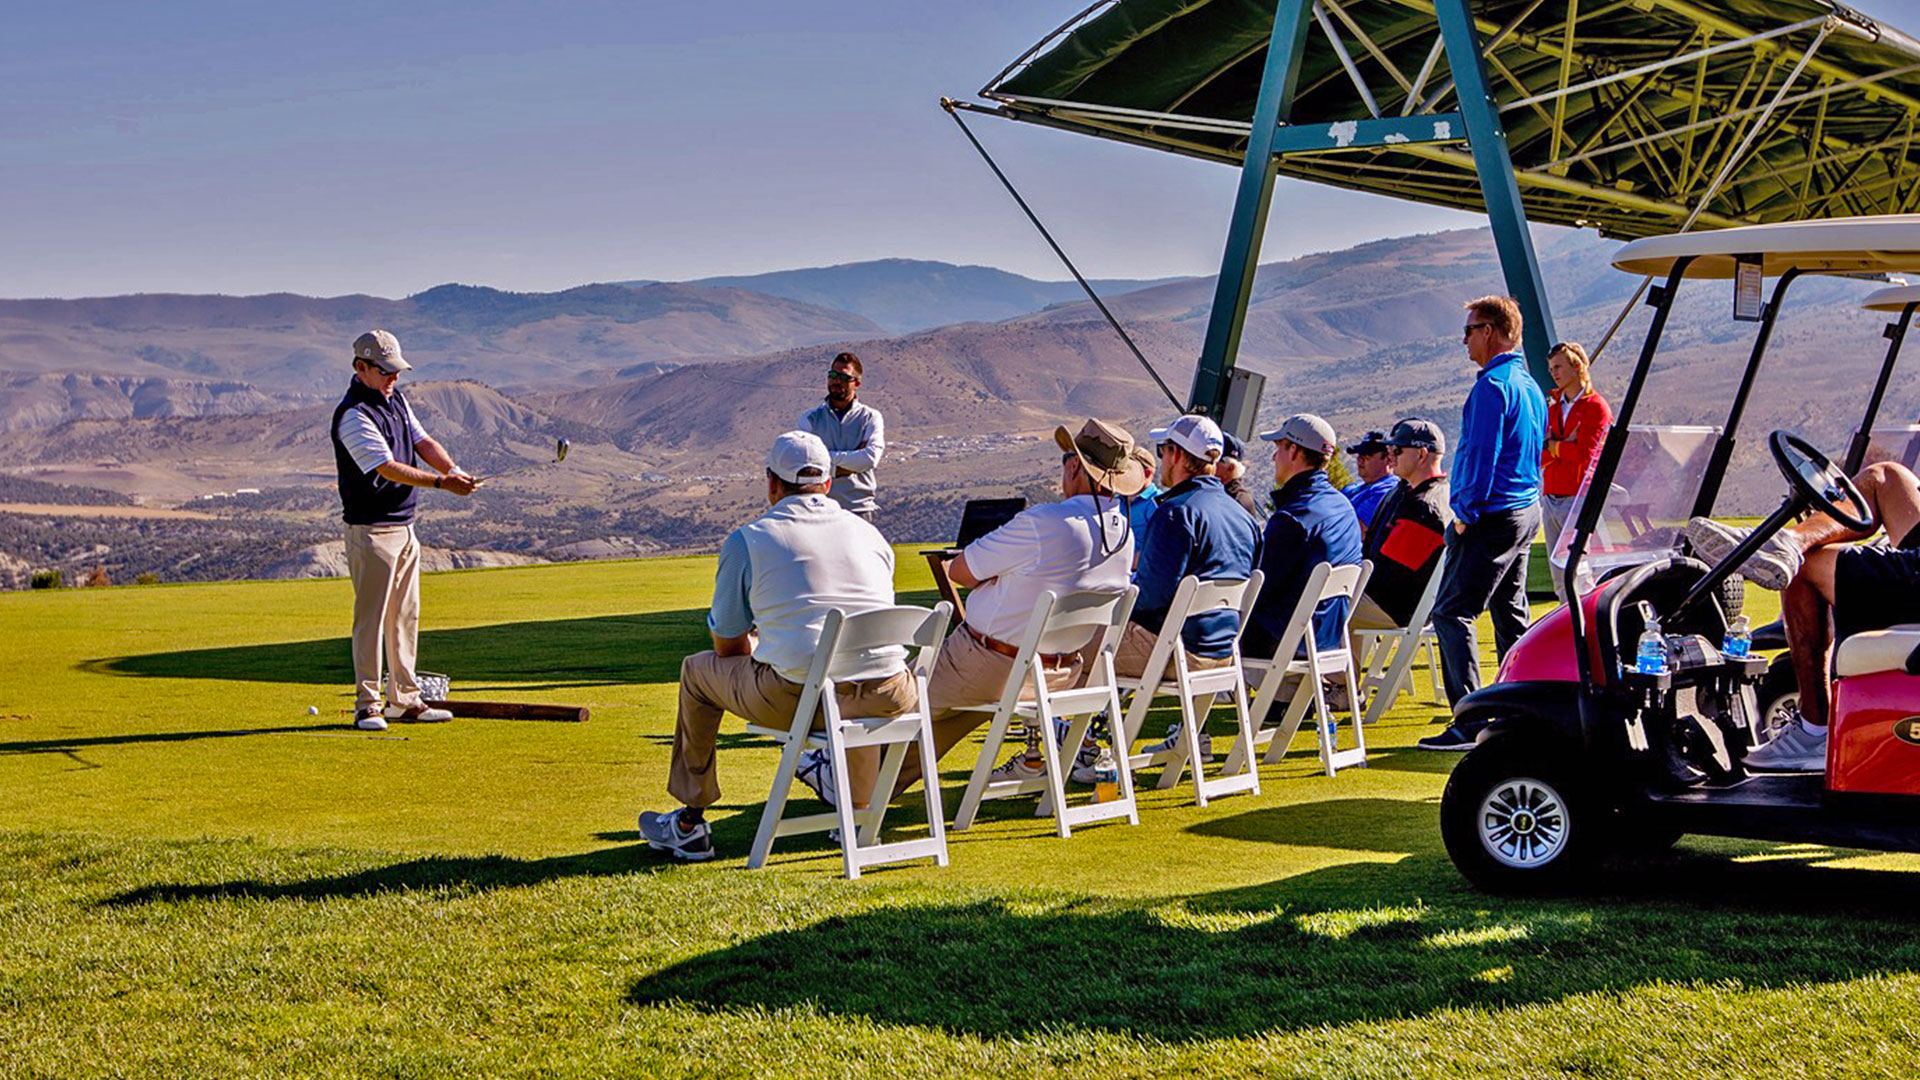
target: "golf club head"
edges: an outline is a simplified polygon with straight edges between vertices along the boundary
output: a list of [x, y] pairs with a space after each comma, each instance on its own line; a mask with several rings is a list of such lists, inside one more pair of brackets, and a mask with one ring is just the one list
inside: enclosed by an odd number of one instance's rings
[[570, 440], [565, 437], [560, 437], [557, 441], [555, 453], [555, 463], [562, 462], [567, 458], [570, 451]]

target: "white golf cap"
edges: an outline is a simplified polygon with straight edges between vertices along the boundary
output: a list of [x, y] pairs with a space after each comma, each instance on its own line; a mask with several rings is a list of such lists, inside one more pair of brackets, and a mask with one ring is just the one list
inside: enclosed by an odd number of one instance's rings
[[388, 374], [397, 374], [411, 369], [411, 365], [403, 357], [396, 337], [385, 329], [374, 329], [360, 335], [353, 344], [355, 359], [368, 363]]
[[766, 467], [787, 483], [799, 485], [813, 485], [830, 482], [832, 472], [831, 460], [826, 446], [820, 438], [808, 432], [795, 430], [783, 433], [775, 439], [766, 457]]
[[1198, 458], [1209, 461], [1218, 461], [1224, 452], [1225, 444], [1223, 433], [1214, 421], [1204, 416], [1189, 414], [1179, 417], [1167, 425], [1150, 431], [1148, 436], [1155, 442], [1171, 442]]
[[1260, 439], [1271, 442], [1284, 440], [1324, 455], [1332, 455], [1337, 448], [1337, 439], [1334, 429], [1327, 421], [1313, 414], [1296, 414], [1286, 418], [1278, 428], [1261, 434]]

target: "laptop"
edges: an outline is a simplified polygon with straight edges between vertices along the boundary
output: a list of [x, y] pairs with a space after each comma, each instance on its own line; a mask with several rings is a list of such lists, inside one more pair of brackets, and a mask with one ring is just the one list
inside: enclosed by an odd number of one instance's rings
[[940, 554], [955, 556], [975, 540], [992, 532], [1005, 524], [1027, 508], [1027, 500], [1021, 496], [1012, 498], [974, 499], [967, 500], [963, 507], [957, 538], [951, 547], [927, 550], [922, 554]]

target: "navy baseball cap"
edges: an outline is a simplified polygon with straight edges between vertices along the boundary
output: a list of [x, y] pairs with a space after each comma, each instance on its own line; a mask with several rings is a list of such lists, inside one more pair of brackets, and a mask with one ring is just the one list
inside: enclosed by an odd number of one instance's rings
[[1439, 455], [1445, 453], [1445, 438], [1439, 426], [1431, 420], [1414, 417], [1398, 421], [1384, 440], [1385, 445], [1406, 448], [1425, 448]]

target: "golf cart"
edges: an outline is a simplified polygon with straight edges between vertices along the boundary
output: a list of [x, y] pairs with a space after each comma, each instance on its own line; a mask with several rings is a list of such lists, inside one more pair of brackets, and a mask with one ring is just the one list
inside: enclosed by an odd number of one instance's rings
[[[1687, 833], [1920, 851], [1920, 626], [1855, 635], [1836, 647], [1837, 684], [1825, 773], [1759, 773], [1746, 770], [1745, 757], [1760, 741], [1756, 693], [1768, 665], [1761, 657], [1726, 657], [1719, 652], [1730, 621], [1726, 585], [1759, 545], [1808, 510], [1819, 510], [1863, 531], [1876, 526], [1846, 472], [1802, 439], [1780, 430], [1766, 444], [1788, 490], [1778, 509], [1720, 562], [1710, 567], [1686, 554], [1681, 531], [1688, 517], [1713, 513], [1750, 394], [1788, 287], [1806, 273], [1875, 274], [1920, 271], [1920, 215], [1752, 226], [1636, 240], [1616, 253], [1617, 269], [1666, 279], [1649, 294], [1652, 322], [1611, 431], [1554, 561], [1573, 601], [1540, 620], [1509, 650], [1495, 682], [1459, 702], [1457, 718], [1487, 724], [1478, 743], [1455, 768], [1442, 798], [1442, 832], [1451, 859], [1469, 880], [1490, 891], [1521, 892], [1565, 885], [1609, 852], [1660, 850]], [[1752, 277], [1754, 265], [1776, 284], [1759, 314], [1759, 330], [1722, 425], [1669, 426], [1634, 422], [1679, 288], [1687, 279]], [[1663, 374], [1686, 381], [1667, 401], [1697, 399], [1710, 381], [1685, 364], [1668, 364]], [[1672, 659], [1644, 674], [1635, 659], [1650, 617], [1659, 626], [1653, 645]], [[1873, 393], [1869, 424], [1888, 383], [1897, 337]], [[1914, 308], [1908, 304], [1897, 326], [1902, 334]]]
[[[1876, 429], [1876, 420], [1916, 306], [1920, 308], [1920, 286], [1903, 285], [1879, 290], [1864, 298], [1862, 309], [1898, 315], [1882, 331], [1889, 343], [1879, 375], [1861, 421], [1852, 438], [1843, 468], [1849, 476], [1857, 475], [1864, 466], [1891, 459], [1911, 469], [1920, 468], [1920, 425], [1902, 424]], [[1787, 646], [1783, 624], [1777, 621], [1752, 630], [1752, 647], [1756, 650], [1776, 653], [1758, 690], [1758, 741], [1764, 742], [1800, 719], [1797, 683], [1789, 658], [1783, 651]]]

